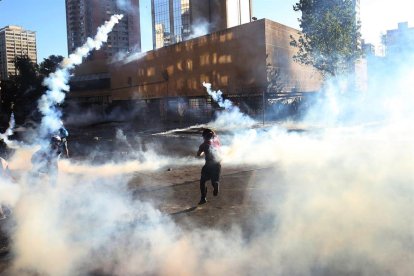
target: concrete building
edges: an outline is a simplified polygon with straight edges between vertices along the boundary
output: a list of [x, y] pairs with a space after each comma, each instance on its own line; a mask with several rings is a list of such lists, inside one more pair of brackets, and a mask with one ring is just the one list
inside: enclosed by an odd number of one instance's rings
[[116, 0], [66, 0], [67, 39], [68, 47], [68, 54], [72, 53], [76, 48], [84, 44], [88, 37], [94, 37], [99, 26], [100, 26], [114, 14], [121, 13], [125, 15], [123, 19], [116, 25], [108, 37], [108, 41], [102, 49], [92, 53], [88, 60], [94, 60], [99, 59], [104, 60], [112, 57], [119, 52], [124, 52], [141, 49], [140, 30], [139, 0], [131, 0], [131, 5], [127, 7], [126, 11], [118, 5]]
[[375, 54], [375, 46], [371, 43], [366, 43], [362, 38], [361, 42], [363, 55], [365, 58], [376, 55]]
[[403, 57], [406, 55], [414, 55], [414, 28], [408, 28], [408, 22], [403, 22], [398, 24], [398, 29], [391, 30], [387, 30], [386, 34], [382, 38], [385, 48], [385, 56], [390, 58], [397, 57]]
[[153, 40], [153, 47], [155, 49], [170, 45], [195, 37], [247, 23], [251, 21], [252, 10], [251, 0], [152, 0]]
[[[221, 89], [224, 97], [229, 98], [235, 103], [243, 107], [245, 112], [258, 115], [263, 108], [263, 103], [271, 104], [279, 100], [312, 94], [320, 88], [323, 78], [313, 67], [302, 65], [293, 61], [292, 57], [297, 49], [290, 46], [291, 36], [297, 37], [298, 30], [264, 19], [238, 26], [147, 52], [143, 58], [126, 64], [112, 64], [108, 75], [103, 66], [101, 74], [107, 76], [98, 81], [97, 76], [87, 74], [92, 70], [96, 72], [96, 66], [88, 68], [81, 66], [82, 72], [78, 70], [80, 76], [76, 81], [71, 83], [70, 99], [76, 103], [94, 104], [109, 106], [117, 104], [144, 108], [151, 110], [151, 114], [164, 116], [169, 112], [176, 115], [179, 103], [185, 104], [188, 114], [211, 114], [214, 104], [201, 83], [206, 82], [211, 83], [214, 90]], [[278, 81], [282, 89], [278, 91], [269, 90], [269, 68], [275, 68], [278, 72]], [[81, 75], [86, 76], [80, 80]]]
[[0, 30], [0, 80], [7, 80], [10, 75], [14, 75], [18, 74], [15, 67], [14, 62], [15, 58], [19, 56], [27, 56], [35, 63], [37, 63], [36, 35], [34, 31], [25, 30], [21, 27], [17, 26], [6, 26]]
[[355, 9], [356, 14], [356, 18], [357, 22], [360, 22], [361, 18], [360, 13], [361, 15], [360, 10], [360, 0], [353, 0], [353, 4]]

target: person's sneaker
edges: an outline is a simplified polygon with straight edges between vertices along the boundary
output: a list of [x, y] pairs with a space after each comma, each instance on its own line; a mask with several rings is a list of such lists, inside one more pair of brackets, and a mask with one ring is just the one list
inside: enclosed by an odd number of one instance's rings
[[198, 204], [201, 205], [206, 203], [207, 202], [206, 198], [202, 198], [199, 202]]
[[213, 186], [214, 187], [213, 194], [215, 196], [217, 196], [219, 192], [219, 187], [218, 183], [214, 183]]

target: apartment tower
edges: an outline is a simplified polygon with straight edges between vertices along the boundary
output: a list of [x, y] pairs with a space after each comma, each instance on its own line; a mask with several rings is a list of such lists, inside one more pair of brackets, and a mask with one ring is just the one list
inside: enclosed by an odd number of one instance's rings
[[156, 49], [183, 41], [192, 38], [239, 25], [250, 22], [252, 13], [252, 7], [251, 0], [152, 0], [153, 47]]
[[414, 53], [414, 28], [410, 28], [408, 25], [408, 22], [399, 22], [398, 25], [398, 29], [388, 30], [385, 32], [387, 33], [382, 36], [382, 40], [385, 47], [386, 52], [385, 53], [387, 57], [401, 57], [405, 55], [412, 57]]
[[108, 41], [101, 50], [94, 51], [89, 58], [91, 60], [110, 58], [119, 52], [140, 51], [141, 47], [140, 32], [139, 0], [130, 0], [128, 6], [122, 7], [118, 5], [116, 0], [66, 0], [67, 37], [68, 49], [69, 54], [75, 51], [75, 49], [85, 43], [88, 37], [94, 37], [98, 28], [114, 14], [124, 14], [124, 18], [116, 25], [108, 37]]
[[14, 75], [18, 74], [14, 62], [15, 58], [19, 56], [28, 56], [32, 62], [37, 63], [36, 35], [34, 31], [25, 30], [21, 27], [17, 26], [12, 26], [11, 25], [0, 29], [0, 80], [7, 80], [10, 75]]

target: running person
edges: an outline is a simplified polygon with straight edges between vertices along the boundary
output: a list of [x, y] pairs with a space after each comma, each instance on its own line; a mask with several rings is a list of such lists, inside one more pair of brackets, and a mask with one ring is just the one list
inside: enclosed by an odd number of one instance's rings
[[58, 161], [60, 156], [62, 152], [62, 140], [58, 135], [53, 135], [49, 143], [46, 147], [42, 148], [33, 155], [31, 160], [33, 167], [33, 171], [37, 176], [43, 175], [47, 175], [49, 178], [51, 184], [53, 185], [56, 183], [58, 172]]
[[61, 138], [61, 149], [64, 154], [65, 157], [68, 158], [69, 158], [69, 154], [67, 138], [69, 136], [69, 132], [67, 130], [64, 126], [62, 120], [61, 122], [61, 126], [59, 129], [57, 134], [55, 134]]
[[198, 157], [204, 154], [205, 158], [205, 164], [201, 171], [200, 186], [201, 198], [199, 204], [203, 204], [207, 202], [206, 198], [207, 194], [207, 190], [206, 183], [210, 179], [213, 187], [213, 195], [217, 197], [219, 190], [219, 181], [221, 170], [220, 146], [221, 146], [220, 142], [217, 135], [210, 129], [205, 129], [202, 134], [204, 141], [199, 147], [197, 154]]

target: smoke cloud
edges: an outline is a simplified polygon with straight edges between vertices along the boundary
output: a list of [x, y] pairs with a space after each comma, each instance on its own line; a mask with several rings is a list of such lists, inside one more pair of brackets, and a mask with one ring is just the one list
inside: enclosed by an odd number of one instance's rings
[[108, 35], [116, 23], [123, 18], [123, 15], [112, 15], [109, 21], [106, 21], [102, 26], [98, 28], [97, 33], [94, 38], [88, 38], [84, 45], [76, 49], [74, 53], [70, 54], [69, 57], [64, 59], [61, 64], [59, 69], [52, 73], [44, 80], [43, 84], [48, 87], [48, 91], [41, 97], [38, 103], [38, 108], [42, 115], [43, 115], [40, 127], [40, 131], [43, 136], [57, 131], [61, 125], [60, 121], [61, 115], [60, 111], [55, 107], [64, 101], [65, 97], [65, 93], [69, 91], [68, 81], [70, 76], [70, 70], [81, 63], [83, 59], [93, 50], [98, 50], [102, 47], [103, 43], [107, 41]]
[[4, 140], [2, 141], [10, 148], [14, 148], [17, 146], [15, 141], [9, 139], [9, 137], [13, 135], [14, 134], [15, 122], [14, 113], [12, 113], [9, 122], [9, 126], [3, 134], [1, 132], [0, 135], [0, 140]]
[[[250, 218], [253, 226], [246, 235], [243, 226], [235, 224], [226, 230], [211, 228], [184, 228], [177, 224], [166, 214], [157, 209], [146, 197], [133, 198], [127, 186], [129, 178], [127, 174], [137, 171], [156, 171], [171, 165], [188, 166], [187, 161], [158, 154], [142, 154], [146, 159], [139, 162], [131, 161], [92, 166], [86, 162], [79, 165], [66, 160], [60, 162], [60, 173], [56, 187], [45, 185], [29, 186], [22, 178], [20, 184], [23, 188], [13, 209], [19, 226], [12, 231], [15, 259], [8, 273], [12, 275], [29, 275], [33, 273], [55, 275], [66, 275], [96, 273], [119, 275], [173, 274], [188, 275], [222, 275], [227, 274], [254, 275], [409, 275], [413, 269], [414, 248], [410, 242], [413, 238], [411, 214], [413, 209], [413, 134], [408, 123], [412, 122], [412, 115], [396, 116], [413, 102], [397, 101], [404, 92], [394, 98], [386, 94], [383, 109], [389, 116], [378, 125], [338, 125], [321, 128], [309, 128], [304, 132], [289, 132], [280, 127], [248, 130], [235, 130], [228, 135], [223, 135], [224, 153], [223, 167], [246, 165], [274, 167], [273, 171], [254, 185], [255, 189], [249, 189], [258, 216]], [[402, 88], [411, 83], [409, 79], [412, 75], [407, 72], [393, 83]], [[397, 109], [387, 108], [390, 101], [404, 104]], [[126, 142], [125, 133], [118, 131], [118, 140]], [[225, 177], [221, 185], [226, 186]]]
[[193, 25], [191, 31], [191, 35], [186, 38], [186, 40], [192, 39], [198, 37], [208, 34], [209, 30], [209, 23], [205, 22], [198, 22], [198, 23]]
[[203, 86], [205, 87], [207, 92], [212, 98], [220, 107], [224, 109], [224, 111], [218, 112], [216, 119], [211, 123], [209, 125], [214, 128], [221, 129], [228, 129], [244, 127], [244, 128], [248, 128], [254, 125], [256, 122], [247, 115], [242, 113], [239, 108], [232, 103], [229, 99], [225, 99], [221, 90], [216, 91], [212, 90], [210, 83], [203, 82]]
[[7, 161], [0, 157], [0, 203], [7, 205], [14, 205], [16, 202], [19, 196], [20, 191], [18, 186], [12, 184], [12, 179], [10, 174], [8, 165]]
[[[20, 152], [19, 163], [13, 157], [9, 164], [13, 170], [24, 170], [14, 184], [21, 190], [7, 201], [13, 204], [13, 213], [16, 224], [9, 229], [14, 257], [7, 273], [11, 275], [83, 275], [92, 274], [129, 275], [394, 275], [411, 275], [414, 270], [414, 237], [412, 216], [414, 191], [413, 132], [412, 92], [414, 73], [412, 66], [403, 66], [383, 74], [372, 74], [375, 84], [364, 94], [358, 94], [339, 80], [332, 80], [324, 91], [324, 95], [300, 127], [302, 131], [289, 131], [279, 125], [253, 129], [227, 128], [230, 123], [242, 125], [247, 118], [218, 92], [211, 91], [211, 86], [205, 84], [208, 92], [224, 110], [216, 121], [226, 117], [230, 111], [242, 114], [217, 130], [223, 141], [223, 168], [246, 165], [271, 168], [262, 178], [251, 178], [246, 193], [251, 200], [246, 208], [254, 208], [255, 214], [250, 219], [250, 228], [237, 224], [229, 225], [225, 230], [216, 228], [183, 227], [152, 203], [152, 199], [140, 194], [133, 196], [128, 184], [134, 172], [159, 172], [172, 164], [179, 167], [202, 164], [194, 159], [166, 155], [156, 149], [138, 150], [131, 155], [132, 160], [108, 160], [102, 165], [93, 165], [88, 162], [60, 161], [60, 170], [56, 186], [51, 186], [41, 178], [36, 184], [25, 174], [23, 160], [28, 160], [31, 154]], [[116, 132], [116, 140], [133, 152], [133, 147], [122, 130]], [[226, 188], [228, 177], [224, 176], [220, 185]]]
[[133, 53], [126, 52], [122, 52], [122, 51], [115, 54], [111, 61], [111, 63], [118, 63], [125, 64], [142, 59], [146, 54], [146, 52], [131, 52]]
[[[120, 10], [128, 12], [130, 11], [132, 12], [134, 8], [134, 6], [131, 2], [130, 0], [118, 0], [116, 1], [117, 5], [117, 6]], [[137, 9], [139, 8], [137, 7], [136, 7]]]

